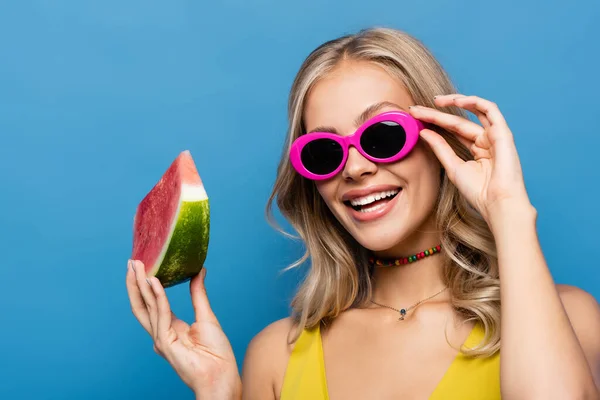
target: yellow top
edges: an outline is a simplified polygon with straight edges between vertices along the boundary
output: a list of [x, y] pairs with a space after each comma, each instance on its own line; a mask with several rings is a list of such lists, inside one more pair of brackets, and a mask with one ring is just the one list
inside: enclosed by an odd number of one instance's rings
[[[497, 400], [501, 399], [499, 372], [500, 368], [499, 351], [490, 358], [470, 358], [461, 353], [457, 355], [428, 400]], [[329, 400], [327, 389], [322, 343], [319, 326], [311, 330], [304, 330], [296, 342], [287, 366], [281, 393], [281, 400]], [[464, 344], [467, 347], [475, 347], [484, 336], [484, 331], [480, 324], [476, 324]]]

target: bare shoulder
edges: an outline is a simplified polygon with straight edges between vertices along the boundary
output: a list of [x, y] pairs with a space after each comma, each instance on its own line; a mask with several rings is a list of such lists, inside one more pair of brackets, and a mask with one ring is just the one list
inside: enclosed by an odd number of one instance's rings
[[[294, 329], [294, 324], [292, 319], [288, 317], [276, 321], [268, 325], [253, 338], [250, 343], [247, 350], [247, 355], [253, 356], [256, 353], [261, 353], [265, 351], [274, 352], [278, 355], [289, 353], [291, 350], [291, 346], [289, 343], [289, 339], [293, 329]], [[265, 358], [263, 353], [261, 358]]]
[[249, 343], [244, 360], [242, 372], [244, 399], [277, 399], [289, 357], [293, 348], [293, 343], [289, 342], [295, 326], [292, 319], [288, 317], [271, 323], [258, 333]]
[[589, 363], [596, 380], [600, 386], [600, 305], [595, 297], [588, 292], [575, 286], [558, 284], [557, 289], [560, 297], [571, 324]]
[[588, 292], [578, 287], [572, 285], [558, 284], [556, 286], [560, 297], [566, 310], [570, 318], [572, 314], [575, 316], [579, 314], [584, 314], [588, 317], [600, 317], [600, 314], [595, 314], [600, 312], [600, 305], [594, 296]]
[[584, 329], [588, 327], [591, 329], [595, 329], [596, 337], [598, 337], [597, 333], [600, 326], [600, 305], [593, 295], [583, 289], [570, 285], [558, 284], [556, 286], [565, 310], [575, 329]]

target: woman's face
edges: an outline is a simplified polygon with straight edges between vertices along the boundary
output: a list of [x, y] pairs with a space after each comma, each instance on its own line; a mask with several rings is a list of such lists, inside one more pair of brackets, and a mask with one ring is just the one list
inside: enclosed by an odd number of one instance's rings
[[[420, 140], [412, 152], [402, 160], [391, 164], [376, 164], [364, 158], [354, 147], [350, 148], [347, 162], [343, 170], [336, 176], [328, 180], [316, 182], [318, 191], [336, 218], [361, 245], [373, 251], [379, 251], [383, 255], [394, 255], [394, 247], [401, 247], [402, 251], [410, 250], [421, 251], [420, 247], [431, 247], [431, 232], [435, 230], [434, 209], [440, 186], [440, 164], [424, 141]], [[400, 110], [406, 111], [414, 103], [408, 92], [399, 81], [388, 74], [383, 68], [371, 63], [351, 61], [343, 63], [314, 86], [308, 95], [304, 116], [307, 132], [319, 127], [333, 127], [338, 134], [345, 136], [353, 133], [359, 127], [354, 123], [367, 108], [379, 105], [369, 116], [370, 117], [385, 111]], [[385, 198], [363, 206], [352, 207], [347, 200], [362, 198], [370, 194], [390, 194], [398, 192], [393, 198]]]

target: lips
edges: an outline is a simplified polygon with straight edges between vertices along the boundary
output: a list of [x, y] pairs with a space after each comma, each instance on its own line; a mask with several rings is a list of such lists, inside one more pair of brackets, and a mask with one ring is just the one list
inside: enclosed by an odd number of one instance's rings
[[344, 203], [348, 209], [350, 214], [355, 220], [362, 221], [371, 221], [381, 217], [389, 212], [393, 207], [402, 191], [401, 187], [386, 185], [381, 185], [359, 190], [354, 190], [347, 193], [342, 197]]

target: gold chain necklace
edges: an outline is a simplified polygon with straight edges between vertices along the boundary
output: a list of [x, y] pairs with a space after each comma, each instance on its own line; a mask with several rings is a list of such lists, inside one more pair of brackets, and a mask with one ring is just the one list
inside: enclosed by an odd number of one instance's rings
[[382, 307], [388, 308], [393, 310], [399, 313], [400, 315], [399, 320], [404, 320], [406, 315], [408, 311], [416, 307], [422, 303], [426, 301], [431, 299], [440, 294], [448, 288], [444, 287], [443, 289], [433, 295], [430, 296], [414, 304], [407, 308], [398, 309], [382, 304], [376, 302], [372, 300], [370, 300], [372, 303]]

